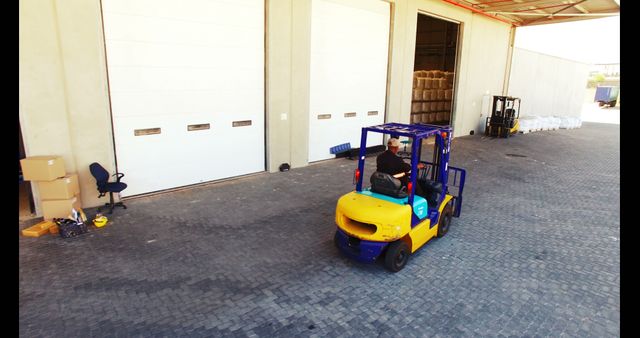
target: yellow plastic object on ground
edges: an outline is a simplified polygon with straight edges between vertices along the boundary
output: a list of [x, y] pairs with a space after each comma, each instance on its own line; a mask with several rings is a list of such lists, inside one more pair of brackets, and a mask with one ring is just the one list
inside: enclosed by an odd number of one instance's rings
[[50, 231], [50, 228], [56, 224], [50, 221], [43, 221], [26, 229], [22, 230], [22, 234], [23, 236], [32, 237], [38, 237]]
[[93, 224], [97, 227], [102, 227], [107, 224], [108, 220], [107, 217], [104, 216], [100, 214], [99, 213], [93, 221]]

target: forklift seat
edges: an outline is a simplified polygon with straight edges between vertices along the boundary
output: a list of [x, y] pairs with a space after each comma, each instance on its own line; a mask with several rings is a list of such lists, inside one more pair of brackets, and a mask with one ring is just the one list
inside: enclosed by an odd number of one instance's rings
[[437, 205], [437, 200], [438, 202], [441, 192], [442, 194], [443, 187], [441, 182], [437, 182], [430, 180], [418, 180], [419, 183], [426, 196], [423, 196], [427, 201], [429, 207], [437, 209], [440, 205]]
[[371, 191], [377, 193], [385, 195], [396, 198], [404, 198], [408, 196], [402, 185], [400, 180], [386, 173], [376, 171], [372, 175], [370, 179], [371, 185]]

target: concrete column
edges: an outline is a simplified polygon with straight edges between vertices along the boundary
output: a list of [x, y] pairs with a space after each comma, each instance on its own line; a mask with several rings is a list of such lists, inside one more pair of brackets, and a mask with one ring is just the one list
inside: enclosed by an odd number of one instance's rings
[[267, 108], [267, 171], [276, 172], [282, 163], [288, 163], [293, 167], [300, 167], [308, 165], [309, 105], [310, 49], [311, 27], [311, 0], [267, 0], [267, 92], [266, 96]]
[[415, 43], [417, 19], [410, 17], [417, 15], [417, 10], [415, 1], [396, 1], [391, 4], [392, 21], [391, 24], [391, 30], [388, 86], [387, 104], [385, 122], [391, 122], [410, 123], [412, 87], [413, 65], [415, 55]]
[[[73, 173], [76, 169], [71, 141], [65, 89], [64, 71], [59, 42], [59, 37], [55, 12], [55, 2], [51, 0], [20, 0], [19, 5], [19, 115], [26, 155], [30, 156], [47, 155], [58, 155], [64, 158], [66, 170]], [[37, 184], [32, 184], [36, 213], [41, 214]]]
[[[116, 172], [113, 138], [108, 86], [100, 0], [55, 0], [56, 10], [65, 83], [70, 137], [76, 169], [79, 179], [83, 206], [88, 207], [98, 206], [105, 203], [105, 198], [99, 199], [95, 180], [89, 170], [89, 165], [94, 162], [100, 163], [110, 173]], [[122, 181], [126, 182], [126, 176]]]
[[291, 99], [290, 103], [291, 119], [290, 141], [291, 149], [291, 163], [292, 167], [300, 167], [308, 165], [309, 120], [310, 86], [311, 10], [312, 0], [293, 0], [291, 13], [292, 35], [291, 76]]
[[267, 36], [266, 45], [266, 100], [267, 168], [268, 172], [276, 172], [282, 163], [291, 163], [291, 104], [291, 89], [292, 71], [291, 67], [292, 49], [292, 0], [267, 0], [266, 32]]
[[507, 54], [506, 68], [504, 78], [502, 95], [507, 97], [509, 90], [509, 83], [511, 71], [511, 67], [513, 58], [514, 46], [516, 30], [516, 26], [512, 26], [510, 30], [509, 39], [508, 49]]

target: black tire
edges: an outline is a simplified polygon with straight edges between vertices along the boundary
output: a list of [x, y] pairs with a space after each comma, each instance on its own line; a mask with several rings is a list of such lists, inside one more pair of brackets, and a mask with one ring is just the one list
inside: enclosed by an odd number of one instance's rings
[[598, 101], [598, 106], [601, 107], [605, 105], [605, 103], [601, 101]]
[[612, 101], [608, 103], [610, 107], [615, 107], [617, 101]]
[[388, 248], [385, 255], [385, 267], [389, 270], [393, 272], [397, 272], [403, 269], [407, 262], [409, 258], [410, 252], [408, 245], [402, 240], [398, 240], [398, 241], [391, 243]]
[[442, 212], [440, 216], [439, 215], [438, 226], [437, 237], [439, 238], [444, 236], [448, 232], [452, 219], [453, 209], [450, 201], [445, 207]]

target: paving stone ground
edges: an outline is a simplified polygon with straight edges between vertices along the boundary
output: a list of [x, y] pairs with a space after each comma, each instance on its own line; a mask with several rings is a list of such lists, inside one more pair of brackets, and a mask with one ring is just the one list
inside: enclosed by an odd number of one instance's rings
[[108, 225], [77, 238], [66, 240], [51, 236], [36, 238], [19, 237], [19, 332], [22, 337], [126, 336], [265, 337], [615, 337], [620, 336], [620, 158], [619, 125], [584, 123], [581, 129], [538, 132], [505, 139], [492, 139], [476, 135], [456, 138], [452, 146], [451, 164], [468, 170], [461, 218], [455, 218], [447, 236], [430, 242], [412, 256], [404, 270], [396, 274], [386, 271], [382, 264], [361, 264], [343, 257], [333, 245], [335, 203], [339, 196], [353, 189], [352, 175], [357, 162], [342, 158], [323, 162], [281, 173], [261, 174], [186, 190], [127, 200], [128, 210], [117, 209]]

